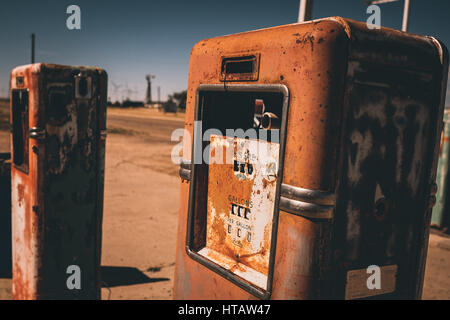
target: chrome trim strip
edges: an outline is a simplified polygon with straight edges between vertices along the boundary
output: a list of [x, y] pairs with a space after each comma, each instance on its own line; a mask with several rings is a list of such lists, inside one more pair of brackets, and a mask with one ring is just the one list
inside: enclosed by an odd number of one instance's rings
[[297, 187], [286, 184], [282, 184], [281, 189], [281, 196], [295, 200], [316, 204], [334, 206], [336, 201], [336, 198], [334, 193], [318, 190], [314, 190]]
[[308, 203], [300, 201], [289, 199], [282, 196], [280, 198], [280, 210], [286, 211], [286, 212], [307, 218], [312, 219], [333, 219], [334, 206], [321, 205], [317, 204]]
[[33, 127], [29, 129], [29, 137], [35, 139], [44, 139], [46, 135], [46, 133], [45, 129], [40, 128], [36, 127]]
[[281, 188], [280, 207], [281, 210], [310, 219], [331, 219], [333, 218], [336, 199], [335, 194], [329, 192], [318, 190], [312, 190], [293, 186], [285, 184], [282, 184]]
[[221, 91], [240, 92], [244, 91], [259, 92], [279, 92], [283, 94], [284, 98], [285, 103], [289, 98], [289, 92], [288, 88], [284, 85], [280, 84], [225, 84], [225, 88], [223, 84], [202, 84], [198, 86], [197, 91]]

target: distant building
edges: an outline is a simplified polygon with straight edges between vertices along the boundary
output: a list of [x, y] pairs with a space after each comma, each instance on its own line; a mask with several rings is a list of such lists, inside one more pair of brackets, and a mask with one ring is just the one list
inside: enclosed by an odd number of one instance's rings
[[162, 108], [163, 104], [162, 102], [158, 102], [154, 101], [155, 102], [147, 103], [143, 106], [146, 108], [158, 108], [158, 109]]

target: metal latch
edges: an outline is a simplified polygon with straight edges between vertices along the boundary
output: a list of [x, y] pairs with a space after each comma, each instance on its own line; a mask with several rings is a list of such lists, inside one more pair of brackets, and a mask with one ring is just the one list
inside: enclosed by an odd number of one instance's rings
[[100, 131], [100, 140], [106, 140], [107, 134], [107, 130], [105, 129], [101, 130]]
[[180, 164], [180, 168], [179, 173], [180, 177], [184, 180], [190, 181], [191, 179], [191, 160], [181, 159]]
[[438, 187], [436, 183], [432, 183], [430, 189], [430, 193], [428, 206], [429, 208], [433, 208], [436, 203], [436, 196], [438, 188]]

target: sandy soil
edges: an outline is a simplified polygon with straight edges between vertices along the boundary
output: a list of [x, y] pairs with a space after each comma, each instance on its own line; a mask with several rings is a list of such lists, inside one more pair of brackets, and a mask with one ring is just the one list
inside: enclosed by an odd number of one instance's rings
[[442, 300], [450, 300], [450, 237], [433, 231], [430, 237], [429, 242], [427, 259], [424, 283], [422, 299], [429, 300], [433, 300], [437, 299]]
[[179, 188], [178, 168], [171, 160], [170, 156], [172, 148], [177, 142], [170, 143], [170, 137], [173, 130], [184, 126], [184, 118], [171, 114], [166, 115], [152, 110], [122, 110], [112, 109], [108, 114], [107, 125], [109, 133], [107, 137], [104, 209], [102, 271], [108, 266], [125, 268], [111, 268], [111, 272], [103, 272], [105, 285], [111, 287], [102, 289], [102, 299], [170, 299], [172, 295], [175, 254]]
[[[141, 133], [131, 136], [124, 134], [108, 134], [106, 163], [103, 236], [103, 247], [102, 266], [124, 266], [138, 269], [142, 274], [128, 274], [140, 284], [117, 286], [102, 290], [102, 298], [107, 299], [170, 299], [172, 295], [178, 204], [179, 179], [176, 175], [178, 169], [170, 160], [171, 147], [166, 141], [158, 142], [158, 134], [142, 133], [138, 125], [134, 124], [134, 130]], [[126, 284], [131, 281], [126, 274], [119, 271], [111, 280], [120, 280]], [[171, 126], [182, 126], [184, 122], [169, 123], [159, 129], [167, 129]], [[111, 127], [117, 126], [116, 121], [108, 119]], [[148, 128], [154, 128], [150, 124]]]
[[[108, 136], [107, 140], [103, 235], [102, 270], [104, 285], [102, 292], [102, 299], [171, 299], [172, 295], [179, 189], [178, 167], [171, 162], [170, 155], [172, 147], [176, 142], [170, 142], [170, 134], [175, 129], [183, 126], [183, 116], [164, 115], [155, 111], [137, 110], [122, 110], [112, 109], [108, 114]], [[424, 299], [450, 299], [450, 239], [437, 234], [431, 234], [423, 296]], [[0, 279], [0, 299], [11, 299], [11, 279]], [[0, 152], [9, 150], [8, 132], [0, 127]], [[5, 109], [0, 108], [0, 120]]]

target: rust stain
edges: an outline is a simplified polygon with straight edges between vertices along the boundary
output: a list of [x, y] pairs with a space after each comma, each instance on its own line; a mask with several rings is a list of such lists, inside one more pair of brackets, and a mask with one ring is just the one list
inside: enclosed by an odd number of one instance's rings
[[17, 187], [18, 201], [20, 206], [22, 206], [24, 203], [25, 190], [25, 186], [23, 184], [19, 184]]
[[[276, 178], [270, 177], [262, 178], [262, 172], [267, 169], [261, 163], [268, 159], [258, 158], [257, 154], [249, 153], [250, 148], [255, 148], [256, 141], [251, 142], [242, 139], [211, 136], [210, 157], [217, 156], [216, 150], [220, 150], [222, 155], [227, 155], [228, 150], [233, 150], [233, 164], [209, 164], [207, 230], [206, 247], [214, 252], [208, 251], [208, 257], [217, 261], [226, 261], [226, 264], [233, 263], [228, 267], [231, 272], [247, 272], [244, 266], [267, 276], [271, 233], [272, 224], [271, 217], [266, 223], [264, 215], [272, 213]], [[269, 156], [278, 158], [278, 148], [273, 147]], [[266, 142], [258, 142], [263, 145], [269, 144]], [[263, 203], [266, 207], [260, 207]], [[249, 146], [253, 143], [253, 147]]]

